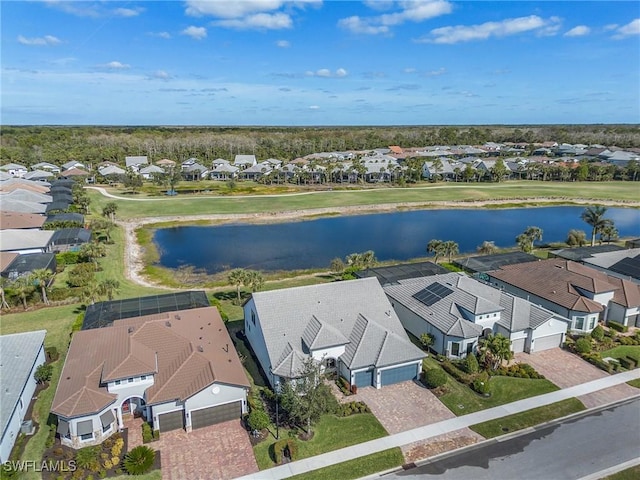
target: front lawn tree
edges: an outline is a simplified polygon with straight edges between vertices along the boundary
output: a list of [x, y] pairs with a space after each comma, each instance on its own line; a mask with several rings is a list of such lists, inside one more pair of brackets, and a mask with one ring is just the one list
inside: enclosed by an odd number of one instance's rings
[[582, 213], [580, 218], [592, 227], [591, 238], [591, 246], [594, 246], [596, 241], [596, 235], [601, 232], [603, 228], [609, 225], [613, 225], [612, 220], [604, 218], [607, 208], [603, 206], [595, 206], [591, 207], [587, 207]]
[[479, 360], [489, 369], [494, 370], [498, 369], [504, 361], [510, 361], [513, 357], [513, 353], [511, 350], [511, 343], [509, 339], [501, 334], [491, 334], [483, 340], [481, 340], [479, 348], [480, 356]]
[[34, 269], [29, 278], [40, 288], [43, 303], [46, 305], [49, 305], [49, 301], [47, 295], [47, 289], [51, 280], [53, 276], [53, 272], [45, 268]]
[[426, 333], [422, 333], [420, 336], [420, 341], [423, 347], [423, 348], [427, 349], [434, 345], [434, 341], [435, 343], [435, 338], [432, 334]]

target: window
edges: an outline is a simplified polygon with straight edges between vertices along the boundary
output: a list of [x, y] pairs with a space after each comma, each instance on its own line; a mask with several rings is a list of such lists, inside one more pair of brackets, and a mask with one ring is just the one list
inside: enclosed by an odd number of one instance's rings
[[23, 401], [21, 397], [19, 400], [19, 405], [21, 411], [24, 407]]
[[588, 329], [591, 330], [595, 328], [596, 321], [596, 317], [591, 317], [589, 320], [589, 325]]
[[134, 379], [132, 378], [128, 378], [127, 381], [129, 383], [133, 383]]
[[451, 352], [452, 355], [455, 356], [459, 356], [460, 350], [460, 344], [455, 342], [452, 342], [451, 347], [452, 347]]
[[80, 434], [80, 439], [84, 441], [93, 439], [93, 432], [85, 434], [81, 435]]
[[252, 309], [251, 313], [251, 317], [252, 323], [255, 325], [256, 324], [255, 313]]
[[121, 380], [116, 380], [115, 383], [115, 385], [119, 385], [121, 384]]
[[104, 434], [105, 433], [112, 429], [112, 424], [108, 424], [108, 425], [103, 426], [102, 430]]
[[585, 318], [586, 317], [581, 316], [580, 317], [576, 317], [575, 324], [575, 329], [578, 330], [584, 330]]
[[141, 381], [147, 380], [146, 379], [146, 375], [143, 375], [140, 377]]

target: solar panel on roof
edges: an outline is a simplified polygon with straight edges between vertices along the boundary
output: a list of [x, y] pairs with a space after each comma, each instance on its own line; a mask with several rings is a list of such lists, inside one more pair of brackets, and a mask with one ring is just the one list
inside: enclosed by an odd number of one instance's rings
[[413, 299], [414, 298], [427, 306], [431, 306], [441, 299], [445, 298], [445, 297], [454, 292], [452, 290], [438, 282], [436, 282], [423, 289], [413, 295]]

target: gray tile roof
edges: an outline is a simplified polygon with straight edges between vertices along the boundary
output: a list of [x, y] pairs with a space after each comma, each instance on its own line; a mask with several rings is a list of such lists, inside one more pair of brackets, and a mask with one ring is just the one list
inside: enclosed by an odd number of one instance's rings
[[[483, 327], [467, 318], [470, 311], [473, 315], [500, 313], [497, 323], [512, 332], [537, 327], [556, 315], [527, 301], [458, 273], [450, 273], [441, 275], [401, 281], [398, 285], [389, 285], [383, 288], [388, 296], [406, 307], [443, 332], [462, 338], [472, 338], [481, 334]], [[453, 292], [430, 306], [426, 306], [413, 297], [415, 293], [436, 282], [447, 286]]]
[[252, 297], [259, 317], [271, 365], [275, 373], [282, 376], [295, 377], [307, 355], [308, 347], [321, 349], [333, 345], [346, 345], [345, 352], [340, 358], [349, 368], [354, 369], [372, 365], [381, 366], [421, 359], [424, 353], [410, 342], [376, 277], [354, 280], [254, 293]]
[[46, 335], [46, 330], [0, 336], [0, 381], [2, 400], [0, 404], [0, 424], [2, 428], [1, 435], [4, 434], [25, 385], [30, 381], [36, 381], [30, 375]]

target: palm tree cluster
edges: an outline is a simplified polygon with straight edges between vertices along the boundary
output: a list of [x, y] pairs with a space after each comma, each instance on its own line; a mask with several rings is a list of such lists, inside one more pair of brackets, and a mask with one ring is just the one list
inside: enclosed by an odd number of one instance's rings
[[529, 253], [533, 251], [534, 247], [535, 240], [542, 241], [543, 230], [541, 228], [534, 226], [528, 226], [526, 230], [521, 234], [516, 237], [516, 242], [523, 252]]
[[484, 364], [486, 368], [493, 370], [498, 369], [504, 361], [509, 361], [514, 357], [510, 347], [511, 343], [509, 339], [501, 334], [489, 334], [486, 338], [480, 341], [479, 346], [479, 359], [480, 363]]
[[581, 215], [581, 219], [592, 227], [591, 238], [591, 246], [595, 245], [597, 235], [600, 233], [601, 241], [605, 241], [610, 242], [618, 238], [618, 232], [614, 225], [613, 220], [604, 217], [607, 210], [607, 208], [603, 206], [594, 206], [592, 207], [587, 207]]
[[237, 268], [230, 271], [227, 277], [229, 284], [236, 286], [237, 296], [237, 302], [241, 303], [241, 295], [240, 288], [243, 286], [250, 287], [252, 292], [256, 292], [262, 288], [264, 284], [264, 278], [260, 272], [258, 271], [240, 268]]
[[434, 253], [434, 263], [438, 264], [438, 260], [440, 257], [447, 256], [448, 258], [448, 262], [451, 263], [453, 256], [459, 254], [459, 245], [454, 241], [450, 240], [444, 241], [436, 239], [431, 239], [428, 243], [426, 248], [428, 253]]

